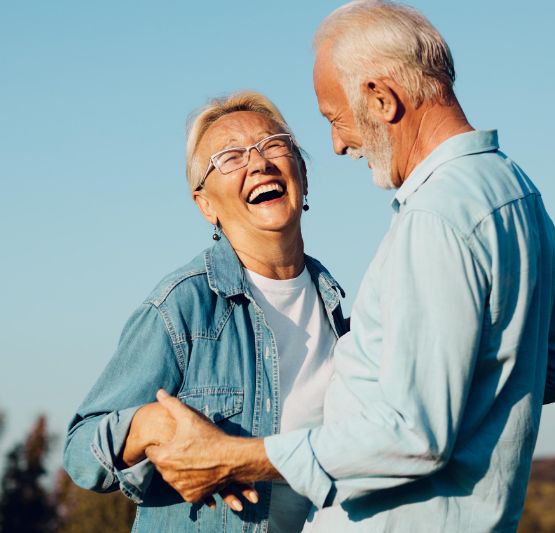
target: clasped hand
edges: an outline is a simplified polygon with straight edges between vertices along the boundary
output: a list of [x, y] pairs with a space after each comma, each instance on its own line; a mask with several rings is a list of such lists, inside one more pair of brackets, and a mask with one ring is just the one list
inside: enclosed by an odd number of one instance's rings
[[164, 444], [148, 446], [145, 451], [146, 455], [153, 463], [165, 481], [177, 491], [186, 501], [194, 503], [203, 502], [213, 508], [217, 505], [213, 496], [217, 491], [229, 507], [236, 511], [241, 511], [243, 507], [240, 495], [252, 503], [258, 503], [258, 495], [250, 485], [234, 483], [233, 472], [233, 465], [227, 452], [234, 437], [230, 437], [216, 426], [205, 416], [193, 409], [181, 403], [178, 399], [167, 394], [163, 389], [157, 393], [157, 399], [175, 420], [176, 424], [174, 438]]

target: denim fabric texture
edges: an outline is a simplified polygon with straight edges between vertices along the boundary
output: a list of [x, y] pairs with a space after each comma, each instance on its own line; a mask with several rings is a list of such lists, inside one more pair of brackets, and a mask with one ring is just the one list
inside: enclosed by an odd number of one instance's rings
[[[278, 433], [280, 428], [279, 360], [274, 336], [251, 293], [240, 263], [228, 240], [224, 237], [185, 266], [165, 278], [133, 314], [125, 326], [115, 354], [70, 423], [64, 453], [64, 466], [74, 481], [82, 487], [101, 492], [120, 490], [139, 505], [133, 531], [140, 532], [266, 532], [271, 492], [271, 483], [257, 483], [260, 501], [256, 506], [247, 504], [242, 513], [233, 512], [218, 498], [217, 511], [184, 502], [179, 495], [164, 482], [148, 459], [128, 469], [119, 460], [133, 415], [144, 404], [154, 401], [157, 390], [162, 388], [203, 413], [229, 434], [245, 436], [266, 436]], [[315, 259], [305, 255], [305, 263], [321, 298], [333, 330], [338, 338], [347, 331], [339, 300], [344, 292], [325, 268]]]

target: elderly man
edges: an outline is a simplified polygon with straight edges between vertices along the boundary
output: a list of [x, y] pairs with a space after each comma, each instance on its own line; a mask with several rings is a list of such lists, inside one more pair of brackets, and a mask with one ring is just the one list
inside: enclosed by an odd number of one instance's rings
[[378, 186], [398, 189], [392, 202], [393, 222], [364, 278], [352, 312], [352, 332], [341, 339], [335, 349], [336, 369], [326, 397], [324, 425], [261, 439], [230, 437], [163, 392], [158, 397], [177, 420], [176, 437], [169, 444], [148, 449], [148, 454], [166, 480], [188, 500], [197, 501], [231, 483], [283, 477], [298, 492], [309, 497], [315, 507], [304, 529], [308, 531], [515, 531], [521, 512], [543, 403], [555, 400], [555, 325], [552, 316], [555, 294], [555, 232], [536, 187], [518, 166], [499, 150], [496, 131], [475, 131], [468, 122], [453, 92], [454, 68], [449, 48], [434, 27], [415, 10], [388, 2], [365, 1], [346, 4], [326, 18], [315, 39], [314, 84], [321, 112], [331, 123], [334, 152], [367, 158]]

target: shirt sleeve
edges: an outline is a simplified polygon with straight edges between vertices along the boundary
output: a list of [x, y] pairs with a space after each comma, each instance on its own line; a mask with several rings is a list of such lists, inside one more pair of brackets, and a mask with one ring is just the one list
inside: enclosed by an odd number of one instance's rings
[[[487, 286], [486, 276], [476, 261], [465, 239], [436, 215], [425, 212], [410, 212], [392, 230], [390, 249], [376, 279], [366, 275], [353, 310], [352, 323], [353, 346], [360, 351], [355, 357], [360, 361], [379, 360], [377, 380], [380, 393], [375, 400], [364, 403], [364, 409], [313, 429], [265, 438], [265, 446], [269, 459], [296, 491], [310, 498], [318, 508], [371, 492], [404, 484], [434, 473], [445, 465], [452, 451], [464, 410], [479, 346]], [[378, 282], [380, 299], [378, 306], [382, 331], [381, 353], [369, 355], [364, 340], [366, 299], [375, 298], [372, 288]], [[338, 363], [336, 371], [341, 380], [341, 369]], [[342, 357], [341, 364], [348, 362], [350, 358]]]
[[547, 404], [555, 402], [555, 308], [552, 312], [550, 329], [549, 333], [548, 350], [548, 356], [546, 380], [543, 404]]
[[107, 492], [119, 489], [137, 503], [141, 503], [154, 471], [153, 465], [146, 459], [131, 467], [125, 467], [120, 458], [134, 414], [142, 405], [155, 401], [155, 394], [159, 388], [165, 388], [171, 395], [176, 393], [182, 381], [181, 374], [168, 332], [157, 308], [149, 304], [143, 304], [131, 317], [124, 328], [116, 352], [98, 380], [81, 405], [70, 423], [64, 451], [64, 465], [74, 482], [81, 487], [101, 492]]

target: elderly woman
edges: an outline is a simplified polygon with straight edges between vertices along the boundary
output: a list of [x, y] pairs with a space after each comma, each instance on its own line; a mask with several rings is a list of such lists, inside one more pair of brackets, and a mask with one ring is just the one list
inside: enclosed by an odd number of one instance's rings
[[227, 505], [218, 505], [215, 510], [185, 502], [163, 481], [145, 455], [145, 448], [173, 439], [175, 423], [154, 398], [161, 387], [204, 414], [228, 433], [247, 436], [265, 436], [298, 428], [315, 426], [321, 423], [324, 393], [332, 371], [331, 355], [336, 339], [347, 330], [339, 303], [340, 287], [318, 261], [304, 254], [301, 226], [301, 212], [308, 209], [306, 168], [301, 151], [280, 112], [268, 99], [257, 93], [245, 92], [211, 102], [193, 121], [187, 144], [187, 173], [194, 200], [207, 221], [214, 226], [213, 245], [182, 268], [163, 279], [131, 317], [123, 331], [117, 351], [71, 421], [64, 454], [65, 467], [77, 485], [101, 492], [119, 489], [139, 504], [133, 531], [153, 532], [202, 531], [267, 531], [290, 533], [301, 529], [311, 503], [280, 482], [257, 484], [258, 499], [246, 489], [242, 493], [258, 505], [245, 504], [230, 492], [225, 494]]

